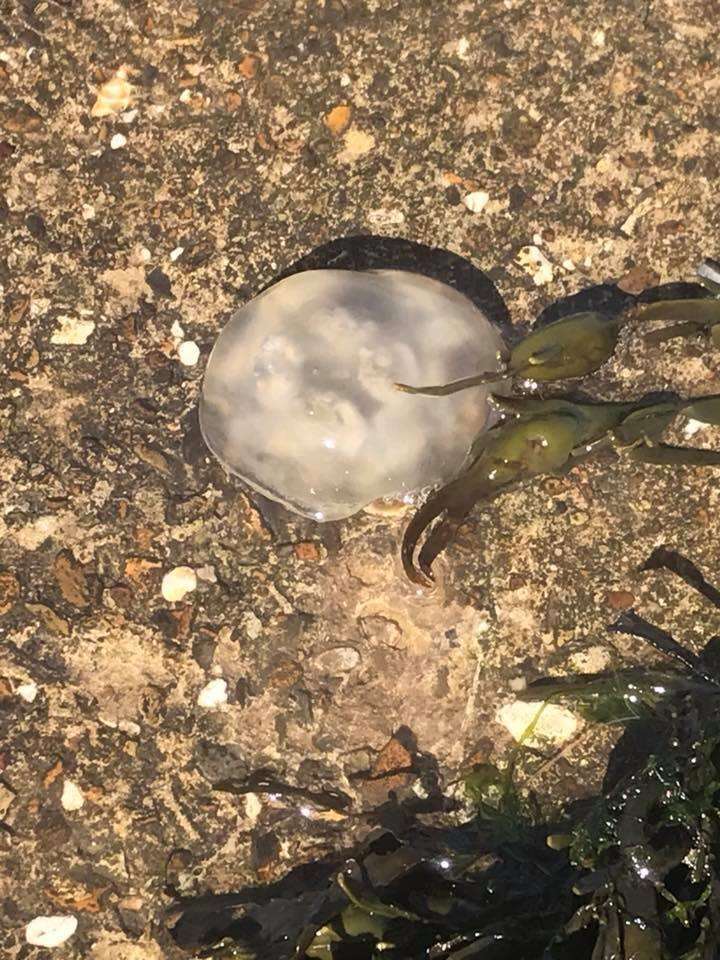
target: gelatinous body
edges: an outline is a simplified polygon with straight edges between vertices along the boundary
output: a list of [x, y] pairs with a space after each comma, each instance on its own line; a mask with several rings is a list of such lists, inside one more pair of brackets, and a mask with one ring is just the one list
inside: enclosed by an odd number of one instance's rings
[[221, 332], [210, 358], [204, 380], [200, 411], [201, 427], [208, 446], [226, 467], [264, 494], [305, 515], [324, 521], [348, 516], [380, 497], [404, 497], [457, 476], [488, 415], [489, 383], [440, 400], [400, 392], [394, 383], [442, 383], [497, 368], [502, 342], [497, 330], [469, 300], [447, 285], [410, 272], [319, 270], [296, 274], [279, 282], [239, 310]]

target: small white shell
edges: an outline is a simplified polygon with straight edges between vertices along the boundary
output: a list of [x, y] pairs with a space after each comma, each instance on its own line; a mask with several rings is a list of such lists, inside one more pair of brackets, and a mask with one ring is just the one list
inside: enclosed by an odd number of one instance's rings
[[165, 574], [162, 581], [161, 590], [164, 599], [170, 602], [176, 602], [182, 600], [186, 594], [195, 590], [197, 586], [197, 578], [195, 572], [192, 568], [185, 566], [178, 566]]
[[125, 67], [120, 67], [114, 75], [99, 88], [96, 101], [91, 110], [91, 116], [99, 118], [119, 113], [127, 109], [131, 104], [134, 88], [127, 80], [127, 71]]
[[226, 704], [228, 699], [228, 690], [227, 681], [222, 678], [216, 678], [208, 682], [199, 693], [197, 700], [198, 705], [205, 709], [216, 709]]
[[76, 811], [82, 808], [85, 802], [83, 792], [76, 784], [65, 778], [61, 799], [61, 803], [64, 809], [68, 811]]
[[53, 948], [63, 943], [76, 932], [78, 923], [77, 918], [70, 915], [57, 915], [55, 916], [39, 916], [28, 923], [26, 929], [26, 939], [27, 943], [47, 948]]
[[193, 341], [183, 341], [178, 348], [178, 356], [181, 363], [186, 366], [195, 366], [200, 358], [200, 350], [197, 344]]

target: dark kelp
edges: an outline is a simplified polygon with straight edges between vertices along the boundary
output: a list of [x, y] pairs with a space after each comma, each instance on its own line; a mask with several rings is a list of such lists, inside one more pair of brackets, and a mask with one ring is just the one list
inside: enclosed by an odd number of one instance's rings
[[[540, 400], [535, 397], [494, 397], [505, 418], [475, 442], [468, 467], [455, 479], [431, 495], [412, 518], [404, 534], [401, 553], [404, 570], [410, 579], [426, 586], [433, 580], [432, 563], [452, 540], [458, 528], [478, 502], [488, 502], [507, 489], [541, 474], [563, 474], [582, 458], [611, 448], [637, 462], [660, 465], [719, 466], [720, 452], [662, 444], [663, 433], [680, 414], [710, 424], [720, 424], [720, 396], [685, 401], [672, 394], [662, 402], [648, 396], [633, 403], [577, 404], [564, 397]], [[500, 371], [488, 371], [444, 385], [418, 387], [397, 384], [402, 391], [442, 397], [482, 383], [510, 380], [517, 384], [527, 379], [542, 383], [582, 377], [597, 370], [614, 354], [621, 329], [627, 324], [663, 322], [646, 336], [657, 341], [683, 336], [709, 334], [714, 344], [720, 345], [720, 300], [713, 296], [720, 288], [720, 265], [706, 260], [697, 270], [703, 284], [671, 284], [629, 301], [623, 300], [622, 312], [612, 315], [590, 310], [563, 316], [537, 327], [507, 353]], [[429, 529], [427, 536], [415, 563], [416, 547]]]
[[[475, 812], [468, 822], [449, 828], [415, 823], [401, 835], [377, 829], [352, 854], [295, 870], [281, 883], [222, 896], [197, 898], [180, 904], [181, 914], [173, 932], [177, 942], [203, 956], [249, 960], [612, 960], [717, 960], [720, 930], [720, 688], [710, 652], [698, 655], [635, 614], [616, 625], [647, 640], [669, 660], [648, 670], [636, 666], [612, 673], [541, 679], [527, 687], [527, 699], [568, 702], [593, 722], [623, 724], [624, 732], [610, 756], [602, 792], [597, 798], [574, 805], [556, 821], [547, 822], [538, 814], [539, 806], [517, 789], [514, 774], [518, 762], [537, 762], [521, 744], [502, 770], [488, 763], [474, 766], [463, 778], [465, 792]], [[645, 567], [673, 571], [720, 608], [720, 596], [690, 561], [662, 547], [648, 561]]]

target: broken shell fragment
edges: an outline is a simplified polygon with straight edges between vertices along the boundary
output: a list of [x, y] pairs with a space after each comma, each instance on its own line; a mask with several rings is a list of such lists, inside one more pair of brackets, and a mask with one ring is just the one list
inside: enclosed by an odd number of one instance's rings
[[91, 110], [91, 116], [99, 118], [119, 113], [127, 109], [131, 105], [134, 88], [127, 80], [127, 71], [126, 67], [120, 67], [114, 75], [99, 88], [96, 101]]

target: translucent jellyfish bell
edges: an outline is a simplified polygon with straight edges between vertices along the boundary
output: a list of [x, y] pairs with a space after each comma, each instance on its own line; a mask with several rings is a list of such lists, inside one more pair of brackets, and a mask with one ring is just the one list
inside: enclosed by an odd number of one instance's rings
[[323, 521], [347, 517], [378, 498], [402, 498], [452, 478], [461, 468], [474, 438], [487, 421], [489, 384], [438, 399], [399, 392], [394, 383], [440, 384], [497, 368], [502, 341], [496, 328], [468, 299], [449, 286], [418, 274], [394, 270], [373, 271], [311, 270], [283, 279], [241, 308], [223, 328], [209, 358], [200, 402], [200, 424], [208, 447], [225, 466], [257, 490], [298, 513]]

